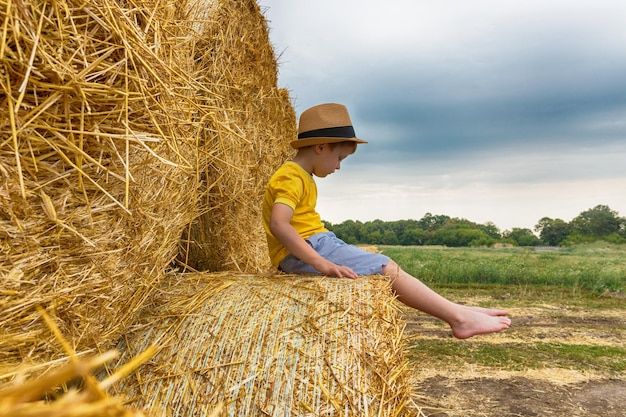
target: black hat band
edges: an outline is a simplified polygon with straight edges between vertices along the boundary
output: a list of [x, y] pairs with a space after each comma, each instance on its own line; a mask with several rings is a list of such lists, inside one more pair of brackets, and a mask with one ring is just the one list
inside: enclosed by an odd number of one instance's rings
[[303, 139], [317, 137], [342, 138], [350, 139], [356, 137], [355, 132], [353, 126], [342, 126], [340, 127], [335, 127], [318, 129], [305, 132], [298, 134], [298, 139]]

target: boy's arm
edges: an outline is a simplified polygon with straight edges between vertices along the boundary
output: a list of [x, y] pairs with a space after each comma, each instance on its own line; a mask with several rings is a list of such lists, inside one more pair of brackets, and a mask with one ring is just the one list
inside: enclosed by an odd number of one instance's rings
[[276, 203], [272, 209], [270, 220], [270, 231], [285, 247], [289, 252], [321, 273], [327, 275], [340, 277], [357, 278], [356, 274], [350, 267], [337, 265], [327, 260], [321, 256], [304, 240], [290, 223], [293, 213], [293, 209], [286, 204]]

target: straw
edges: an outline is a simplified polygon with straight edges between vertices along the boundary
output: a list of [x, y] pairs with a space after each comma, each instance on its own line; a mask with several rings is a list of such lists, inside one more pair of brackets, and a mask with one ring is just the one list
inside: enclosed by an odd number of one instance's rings
[[[60, 367], [55, 363], [42, 364], [47, 370], [36, 376], [41, 366], [28, 366], [21, 369], [13, 377], [13, 382], [0, 390], [0, 415], [7, 417], [60, 417], [73, 416], [77, 417], [100, 416], [122, 417], [143, 416], [143, 412], [126, 407], [118, 398], [111, 397], [105, 390], [115, 382], [120, 380], [154, 355], [155, 347], [150, 347], [127, 363], [101, 383], [97, 383], [93, 375], [96, 370], [117, 357], [119, 352], [110, 351], [88, 359], [79, 358], [46, 311], [40, 308], [38, 310], [56, 339], [68, 353], [68, 362]], [[78, 390], [75, 386], [78, 379], [82, 380], [82, 388]], [[5, 378], [0, 374], [0, 380]]]
[[412, 399], [412, 381], [404, 353], [403, 326], [387, 280], [376, 276], [355, 280], [279, 275], [238, 275], [231, 273], [198, 273], [173, 276], [164, 290], [167, 302], [158, 303], [138, 322], [138, 330], [128, 335], [125, 343], [119, 346], [123, 360], [159, 339], [162, 348], [151, 363], [138, 370], [134, 376], [119, 384], [120, 393], [132, 400], [131, 404], [157, 415], [205, 415], [222, 406], [221, 416], [282, 415], [401, 416], [418, 414]]
[[[204, 130], [200, 139], [200, 146], [211, 151], [210, 163], [199, 173], [203, 179], [203, 196], [199, 201], [199, 216], [185, 231], [179, 260], [194, 269], [211, 271], [232, 270], [247, 272], [263, 272], [270, 268], [264, 232], [261, 226], [261, 204], [264, 187], [271, 175], [292, 152], [288, 144], [296, 134], [295, 115], [287, 91], [277, 88], [277, 62], [269, 39], [267, 25], [255, 1], [217, 1], [211, 10], [211, 24], [197, 25], [201, 40], [196, 46], [197, 60], [204, 69], [197, 77], [199, 82], [212, 85], [213, 95], [200, 97], [203, 104], [217, 109], [211, 115], [215, 128]], [[203, 7], [193, 10], [199, 14], [203, 13]]]
[[224, 1], [130, 1], [98, 0], [86, 3], [78, 0], [44, 1], [0, 0], [1, 41], [0, 86], [0, 259], [0, 366], [56, 358], [34, 306], [56, 307], [58, 324], [78, 348], [107, 350], [121, 337], [156, 289], [173, 262], [198, 269], [260, 271], [268, 264], [260, 217], [260, 197], [271, 170], [284, 158], [295, 120], [287, 92], [276, 87], [276, 65], [263, 18], [255, 2]]

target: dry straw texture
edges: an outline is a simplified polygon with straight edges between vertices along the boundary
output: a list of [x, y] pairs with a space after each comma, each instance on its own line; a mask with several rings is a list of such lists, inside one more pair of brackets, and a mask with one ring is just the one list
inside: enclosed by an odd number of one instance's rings
[[388, 281], [379, 276], [356, 280], [290, 276], [237, 276], [226, 273], [200, 273], [173, 276], [160, 301], [142, 319], [120, 348], [124, 359], [144, 350], [157, 340], [162, 348], [153, 359], [120, 385], [121, 391], [132, 400], [131, 405], [146, 409], [149, 414], [156, 416], [210, 415], [231, 416], [384, 416], [418, 415], [411, 398], [411, 383], [403, 349], [402, 330]]
[[200, 97], [202, 104], [219, 109], [210, 115], [214, 120], [215, 130], [204, 130], [201, 139], [201, 146], [210, 150], [211, 157], [201, 174], [205, 181], [201, 201], [202, 214], [186, 231], [180, 257], [183, 262], [198, 270], [216, 271], [231, 270], [250, 272], [265, 271], [270, 267], [264, 232], [261, 226], [261, 204], [264, 187], [270, 176], [290, 154], [289, 138], [295, 138], [295, 115], [286, 90], [277, 89], [277, 63], [268, 36], [268, 28], [254, 0], [238, 1], [220, 1], [197, 47], [196, 61], [205, 69], [198, 77], [198, 81], [211, 86], [213, 94]]
[[[124, 405], [121, 399], [107, 394], [106, 390], [110, 381], [97, 382], [92, 374], [95, 370], [116, 357], [116, 352], [111, 351], [95, 357], [86, 359], [76, 359], [64, 365], [53, 364], [57, 368], [41, 376], [33, 377], [24, 381], [19, 380], [11, 385], [0, 390], [0, 414], [4, 417], [140, 417], [146, 415], [140, 410], [132, 409]], [[84, 379], [86, 386], [82, 389], [71, 388], [63, 392], [62, 387], [78, 379]], [[36, 369], [24, 369], [23, 372], [29, 374], [38, 374]], [[111, 379], [117, 378], [112, 375]]]
[[[246, 32], [266, 24], [254, 1], [195, 2], [191, 1], [48, 1], [0, 0], [0, 297], [0, 365], [53, 357], [54, 353], [34, 306], [54, 307], [61, 329], [79, 349], [106, 349], [123, 334], [155, 290], [168, 267], [177, 256], [193, 266], [221, 269], [260, 270], [267, 261], [259, 257], [265, 245], [257, 209], [267, 172], [286, 155], [290, 131], [294, 129], [293, 114], [287, 93], [276, 88], [276, 63], [262, 67], [272, 56], [267, 37], [263, 49], [256, 40], [267, 33]], [[194, 242], [180, 242], [184, 229], [193, 232], [199, 226], [204, 232], [192, 234]], [[257, 62], [253, 51], [265, 60]]]
[[62, 330], [79, 347], [92, 347], [118, 339], [162, 277], [164, 269], [176, 254], [176, 244], [185, 223], [190, 222], [187, 197], [194, 194], [195, 146], [200, 125], [192, 120], [191, 62], [177, 45], [185, 46], [185, 30], [175, 25], [176, 7], [145, 8], [108, 1], [79, 2], [65, 1], [56, 2], [12, 0], [0, 3], [3, 26], [0, 50], [2, 95], [0, 193], [2, 305], [0, 344], [1, 362], [17, 357], [29, 359], [48, 348], [34, 306], [55, 306]]
[[[97, 370], [120, 355], [114, 350], [89, 358], [77, 355], [48, 314], [40, 307], [39, 312], [68, 357], [61, 360], [37, 365], [29, 365], [21, 367], [8, 374], [0, 375], [0, 380], [10, 377], [14, 380], [0, 390], [0, 415], [5, 417], [141, 417], [145, 414], [140, 410], [129, 408], [119, 398], [110, 396], [107, 390], [152, 357], [157, 349], [151, 345], [144, 351], [134, 357], [99, 383], [94, 376]], [[78, 384], [82, 385], [82, 389], [78, 389]]]

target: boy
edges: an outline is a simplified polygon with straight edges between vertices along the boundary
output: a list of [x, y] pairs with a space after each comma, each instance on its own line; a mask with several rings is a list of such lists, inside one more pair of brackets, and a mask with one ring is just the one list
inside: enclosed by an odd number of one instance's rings
[[342, 161], [356, 151], [357, 144], [367, 142], [356, 137], [347, 109], [341, 104], [328, 103], [315, 106], [303, 112], [299, 120], [298, 139], [290, 143], [297, 151], [295, 157], [279, 168], [271, 178], [266, 188], [263, 204], [263, 218], [272, 264], [282, 271], [289, 273], [320, 274], [338, 277], [356, 278], [361, 275], [382, 274], [390, 278], [393, 291], [401, 302], [443, 320], [449, 324], [455, 337], [462, 339], [479, 334], [497, 332], [508, 328], [511, 322], [506, 311], [459, 305], [444, 298], [404, 271], [392, 260], [385, 255], [363, 251], [355, 246], [346, 244], [325, 228], [316, 210], [317, 190], [313, 176], [323, 178], [339, 169]]

